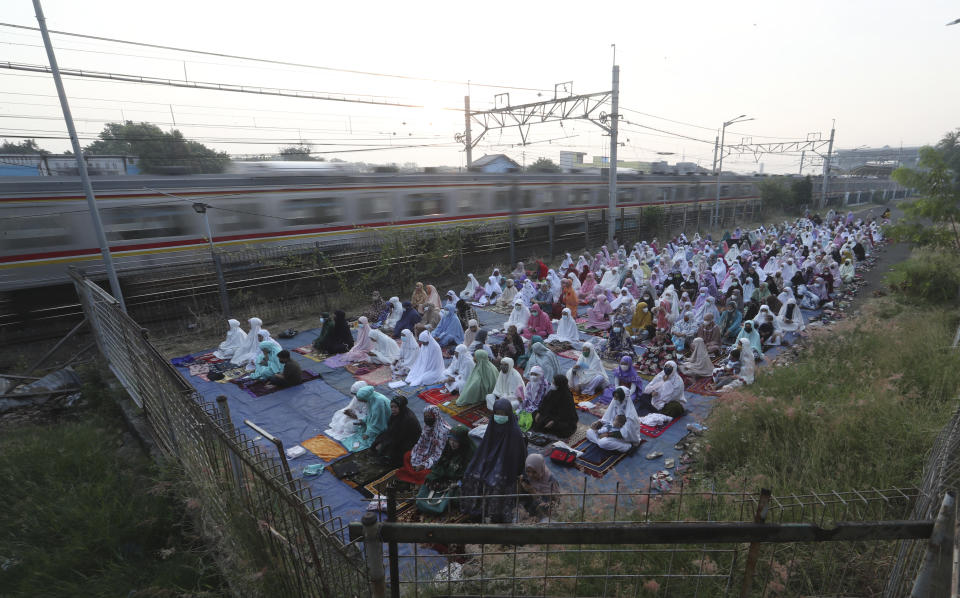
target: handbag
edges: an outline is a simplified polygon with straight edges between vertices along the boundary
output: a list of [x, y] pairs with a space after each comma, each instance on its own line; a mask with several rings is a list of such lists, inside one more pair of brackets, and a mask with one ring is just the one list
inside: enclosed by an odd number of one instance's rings
[[565, 466], [572, 466], [576, 460], [577, 454], [569, 449], [558, 447], [554, 447], [549, 456], [551, 461], [557, 464]]
[[452, 486], [440, 491], [432, 490], [425, 484], [421, 488], [416, 499], [416, 505], [418, 510], [424, 513], [441, 515], [449, 508], [451, 501], [455, 499], [459, 493], [457, 486]]

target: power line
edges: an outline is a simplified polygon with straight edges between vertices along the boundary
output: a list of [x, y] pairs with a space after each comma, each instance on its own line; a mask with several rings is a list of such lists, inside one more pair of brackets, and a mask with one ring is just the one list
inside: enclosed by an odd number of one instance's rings
[[621, 119], [621, 122], [638, 127], [655, 131], [676, 137], [708, 144], [713, 145], [715, 141], [710, 141], [697, 138], [652, 127], [633, 122], [625, 119]]
[[[127, 74], [60, 68], [62, 75], [67, 77], [88, 78], [120, 82], [135, 83], [217, 91], [297, 98], [360, 104], [410, 108], [423, 108], [422, 105], [331, 96], [326, 92], [316, 92], [304, 90], [289, 90], [257, 86], [249, 86], [234, 84], [178, 80]], [[0, 62], [0, 68], [33, 73], [49, 74], [51, 70], [48, 66], [9, 62]]]
[[[358, 70], [283, 61], [212, 52], [125, 40], [54, 30], [49, 33], [79, 38], [151, 48], [245, 61], [302, 68], [399, 79], [458, 85], [470, 84], [471, 86], [544, 92], [552, 90], [543, 89], [461, 81], [438, 79]], [[39, 31], [39, 28], [8, 23], [0, 23], [1, 26], [24, 30]]]
[[692, 127], [712, 131], [717, 131], [716, 127], [708, 127], [663, 117], [640, 111], [620, 106], [619, 109], [622, 110], [661, 120]]

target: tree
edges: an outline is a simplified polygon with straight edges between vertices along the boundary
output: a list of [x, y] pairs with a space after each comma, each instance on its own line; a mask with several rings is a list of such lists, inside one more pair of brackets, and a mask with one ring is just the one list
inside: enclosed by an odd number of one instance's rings
[[801, 179], [796, 179], [791, 182], [790, 187], [792, 198], [793, 206], [798, 208], [812, 204], [813, 195], [813, 182], [811, 176], [809, 175]]
[[782, 178], [778, 177], [762, 179], [758, 185], [760, 192], [762, 203], [764, 207], [771, 208], [778, 210], [786, 210], [791, 202], [791, 194], [790, 190]]
[[99, 135], [99, 139], [83, 149], [86, 154], [115, 154], [136, 156], [139, 160], [139, 168], [146, 173], [179, 174], [219, 173], [223, 171], [231, 158], [225, 153], [211, 149], [200, 143], [186, 139], [179, 130], [173, 129], [169, 132], [165, 132], [155, 125], [144, 122], [136, 123], [128, 120], [124, 123], [108, 123]]
[[32, 154], [49, 155], [50, 152], [39, 147], [34, 139], [25, 139], [19, 144], [5, 140], [0, 146], [0, 154], [12, 154], [25, 155]]
[[561, 171], [560, 167], [551, 160], [544, 157], [540, 157], [533, 163], [527, 167], [527, 172], [553, 173], [557, 173]]
[[958, 142], [959, 130], [947, 133], [935, 147], [926, 146], [920, 149], [917, 169], [899, 168], [892, 173], [891, 177], [903, 186], [918, 190], [923, 196], [919, 199], [902, 207], [906, 217], [890, 231], [894, 238], [911, 241], [920, 244], [948, 248], [960, 252], [960, 146]]
[[324, 161], [324, 158], [318, 158], [311, 155], [311, 151], [308, 146], [300, 145], [294, 145], [281, 148], [279, 154], [282, 160], [291, 161]]

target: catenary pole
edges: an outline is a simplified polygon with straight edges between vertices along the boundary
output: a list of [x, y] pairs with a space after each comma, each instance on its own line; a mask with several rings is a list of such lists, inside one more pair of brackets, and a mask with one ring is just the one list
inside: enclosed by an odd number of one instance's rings
[[33, 0], [36, 15], [63, 113], [65, 122], [71, 142], [79, 173], [84, 190], [92, 222], [100, 247], [102, 257], [113, 295], [117, 300], [121, 308], [126, 311], [125, 304], [110, 252], [109, 247], [98, 210], [94, 193], [87, 170], [85, 161], [75, 127], [65, 91], [42, 9], [40, 0]]
[[619, 93], [619, 66], [614, 64], [612, 68], [612, 92], [611, 96], [612, 110], [610, 117], [610, 153], [609, 176], [609, 189], [608, 208], [609, 214], [608, 223], [608, 244], [615, 248], [616, 218], [617, 180], [618, 121], [619, 117], [618, 111]]
[[830, 163], [832, 155], [832, 149], [834, 141], [835, 131], [835, 123], [831, 128], [830, 138], [828, 148], [828, 154], [824, 160], [823, 169], [822, 185], [820, 205], [821, 209], [825, 208], [827, 203], [827, 197], [829, 186], [829, 181]]
[[470, 104], [470, 95], [465, 95], [464, 98], [465, 135], [466, 166], [468, 171], [472, 164], [472, 142], [471, 127]]

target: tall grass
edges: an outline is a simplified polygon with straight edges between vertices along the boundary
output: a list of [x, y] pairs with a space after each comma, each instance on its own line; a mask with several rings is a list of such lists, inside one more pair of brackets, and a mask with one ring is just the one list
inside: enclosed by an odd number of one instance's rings
[[183, 506], [175, 495], [176, 481], [171, 473], [158, 470], [129, 437], [123, 436], [123, 425], [114, 411], [90, 393], [98, 390], [87, 386], [84, 394], [95, 405], [65, 421], [5, 428], [0, 435], [0, 558], [0, 596], [221, 596], [222, 584], [214, 564], [190, 528]]
[[850, 489], [914, 485], [920, 482], [923, 466], [933, 440], [955, 409], [960, 382], [960, 353], [948, 348], [956, 327], [956, 313], [936, 307], [905, 307], [888, 300], [874, 305], [864, 316], [830, 334], [821, 335], [790, 367], [764, 368], [753, 386], [740, 393], [720, 397], [711, 417], [704, 468], [720, 481], [727, 477], [760, 479], [777, 494], [815, 490]]

